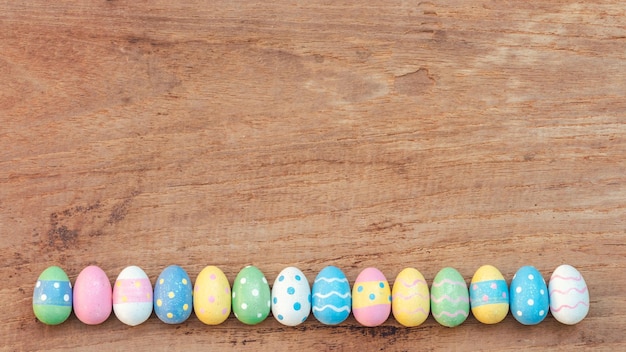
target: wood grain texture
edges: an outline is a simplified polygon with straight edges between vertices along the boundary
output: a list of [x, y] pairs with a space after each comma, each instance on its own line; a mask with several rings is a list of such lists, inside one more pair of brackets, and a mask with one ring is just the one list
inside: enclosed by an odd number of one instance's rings
[[[0, 1], [0, 268], [3, 321], [0, 331], [2, 351], [164, 350], [338, 351], [369, 350], [620, 350], [625, 348], [626, 300], [626, 160], [626, 7], [621, 1], [368, 1], [364, 2], [316, 1], [237, 2], [227, 1], [28, 1]], [[326, 264], [341, 267], [351, 281], [368, 265], [381, 269], [391, 282], [404, 267], [417, 267], [430, 283], [439, 269], [452, 265], [468, 280], [483, 263], [497, 266], [509, 282], [519, 266], [535, 265], [547, 279], [562, 262], [578, 267], [590, 287], [591, 309], [587, 319], [575, 326], [564, 326], [550, 317], [535, 327], [522, 326], [510, 316], [495, 326], [482, 325], [472, 317], [457, 329], [441, 328], [431, 316], [421, 328], [403, 328], [391, 318], [381, 328], [360, 328], [352, 316], [338, 327], [325, 327], [312, 317], [296, 329], [284, 327], [271, 318], [256, 327], [245, 326], [231, 316], [222, 326], [205, 326], [194, 317], [180, 326], [166, 326], [154, 316], [140, 327], [126, 327], [113, 316], [101, 326], [85, 326], [74, 316], [60, 326], [48, 327], [36, 321], [30, 305], [36, 276], [49, 265], [61, 265], [73, 281], [85, 265], [98, 264], [113, 280], [126, 265], [140, 265], [153, 281], [167, 264], [181, 264], [194, 279], [205, 265], [218, 265], [231, 281], [247, 263], [260, 267], [271, 282], [285, 266], [298, 266], [311, 281]]]

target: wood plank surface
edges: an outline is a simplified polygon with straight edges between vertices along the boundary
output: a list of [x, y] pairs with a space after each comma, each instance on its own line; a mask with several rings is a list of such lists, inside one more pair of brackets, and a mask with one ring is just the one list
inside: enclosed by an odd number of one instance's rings
[[[163, 350], [338, 351], [373, 350], [496, 350], [500, 351], [589, 350], [619, 351], [626, 348], [626, 158], [626, 4], [619, 1], [277, 1], [27, 1], [0, 1], [0, 268], [3, 321], [0, 328], [0, 346], [7, 351]], [[535, 265], [547, 281], [555, 267], [566, 262], [578, 268], [589, 285], [591, 305], [588, 317], [576, 326], [561, 325], [551, 316], [537, 326], [523, 326], [509, 315], [502, 323], [487, 327], [472, 317], [455, 329], [441, 327], [431, 316], [421, 327], [404, 328], [391, 317], [381, 328], [361, 328], [352, 316], [338, 327], [324, 326], [312, 317], [296, 328], [284, 327], [271, 317], [258, 326], [244, 326], [232, 316], [220, 326], [205, 326], [194, 316], [179, 326], [164, 325], [154, 316], [138, 327], [126, 327], [112, 315], [102, 326], [85, 326], [73, 315], [62, 325], [51, 327], [38, 323], [31, 309], [34, 282], [46, 267], [59, 264], [73, 280], [86, 265], [99, 264], [113, 282], [124, 266], [139, 265], [154, 282], [163, 268], [178, 263], [194, 278], [205, 265], [219, 265], [231, 282], [242, 267], [254, 263], [272, 281], [285, 266], [299, 266], [310, 282], [326, 264], [341, 267], [351, 282], [367, 266], [379, 267], [391, 282], [404, 267], [416, 267], [430, 283], [442, 267], [455, 266], [468, 282], [479, 265], [492, 264], [509, 280], [522, 265]]]

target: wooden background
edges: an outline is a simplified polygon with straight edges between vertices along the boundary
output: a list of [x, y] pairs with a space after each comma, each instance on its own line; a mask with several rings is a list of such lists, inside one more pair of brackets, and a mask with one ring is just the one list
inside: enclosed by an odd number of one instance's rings
[[[128, 350], [139, 351], [205, 350], [298, 351], [411, 350], [625, 350], [626, 300], [626, 5], [620, 1], [376, 1], [354, 2], [328, 1], [1, 1], [0, 6], [0, 192], [2, 351]], [[352, 317], [338, 327], [325, 327], [312, 317], [297, 328], [284, 327], [271, 318], [256, 327], [244, 326], [232, 316], [222, 326], [204, 326], [194, 315], [179, 327], [162, 324], [155, 316], [136, 328], [123, 325], [113, 316], [100, 326], [85, 326], [73, 315], [61, 326], [49, 327], [37, 322], [31, 308], [33, 286], [40, 272], [53, 263], [64, 268], [73, 281], [85, 265], [98, 264], [113, 282], [125, 265], [140, 265], [153, 280], [169, 264], [182, 265], [194, 279], [205, 265], [218, 265], [231, 281], [242, 267], [252, 263], [263, 270], [271, 283], [285, 266], [298, 266], [311, 281], [326, 264], [341, 267], [351, 281], [368, 265], [381, 269], [391, 282], [403, 267], [417, 267], [430, 283], [441, 267], [455, 266], [468, 281], [479, 266], [492, 263], [509, 280], [522, 265], [535, 265], [546, 278], [563, 262], [578, 267], [589, 285], [592, 305], [587, 319], [575, 326], [564, 326], [550, 316], [538, 326], [524, 327], [509, 315], [502, 324], [484, 326], [471, 317], [457, 329], [440, 327], [431, 316], [421, 328], [403, 328], [392, 318], [378, 328], [361, 328]]]

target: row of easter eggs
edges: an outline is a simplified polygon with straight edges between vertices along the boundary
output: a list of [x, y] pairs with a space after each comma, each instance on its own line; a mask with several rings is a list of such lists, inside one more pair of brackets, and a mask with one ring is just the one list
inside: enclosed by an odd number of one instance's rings
[[449, 267], [443, 269], [435, 276], [430, 290], [422, 274], [414, 268], [405, 268], [397, 276], [392, 289], [383, 273], [375, 268], [366, 268], [358, 275], [351, 290], [347, 277], [338, 267], [329, 266], [320, 271], [311, 286], [303, 273], [295, 267], [288, 267], [280, 272], [271, 289], [263, 273], [252, 265], [240, 270], [231, 287], [224, 273], [217, 266], [207, 266], [199, 274], [193, 287], [188, 274], [180, 266], [172, 265], [163, 270], [153, 288], [147, 274], [138, 266], [129, 266], [120, 273], [113, 287], [104, 271], [96, 266], [88, 266], [78, 275], [73, 290], [67, 274], [57, 266], [48, 267], [38, 278], [33, 295], [33, 309], [37, 318], [45, 324], [54, 325], [64, 322], [69, 316], [73, 307], [76, 317], [85, 324], [93, 325], [103, 323], [113, 312], [121, 322], [133, 326], [140, 324], [148, 319], [154, 310], [158, 318], [166, 323], [177, 324], [186, 321], [193, 310], [200, 321], [209, 325], [217, 325], [226, 320], [232, 311], [238, 320], [249, 325], [258, 324], [268, 317], [270, 312], [283, 325], [294, 326], [305, 321], [311, 312], [322, 324], [333, 325], [341, 323], [352, 313], [357, 321], [364, 326], [373, 327], [383, 324], [392, 312], [397, 322], [408, 327], [417, 326], [423, 323], [431, 312], [435, 320], [444, 326], [455, 327], [464, 322], [471, 311], [478, 321], [487, 324], [494, 324], [503, 320], [510, 310], [515, 319], [525, 325], [534, 325], [542, 321], [550, 310], [555, 319], [565, 324], [577, 324], [587, 315], [589, 308], [589, 292], [580, 271], [569, 265], [561, 265], [553, 272], [548, 286], [538, 270], [531, 266], [524, 266], [517, 271], [509, 287], [498, 269], [490, 265], [480, 266], [471, 280], [469, 288], [459, 272]]

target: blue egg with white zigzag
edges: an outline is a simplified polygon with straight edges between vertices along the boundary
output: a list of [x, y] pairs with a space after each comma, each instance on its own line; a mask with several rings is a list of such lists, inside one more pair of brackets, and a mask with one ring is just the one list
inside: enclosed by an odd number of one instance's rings
[[317, 320], [326, 325], [337, 325], [344, 321], [350, 314], [352, 301], [350, 285], [344, 273], [338, 268], [334, 266], [327, 266], [320, 271], [314, 281], [312, 289], [312, 311]]

